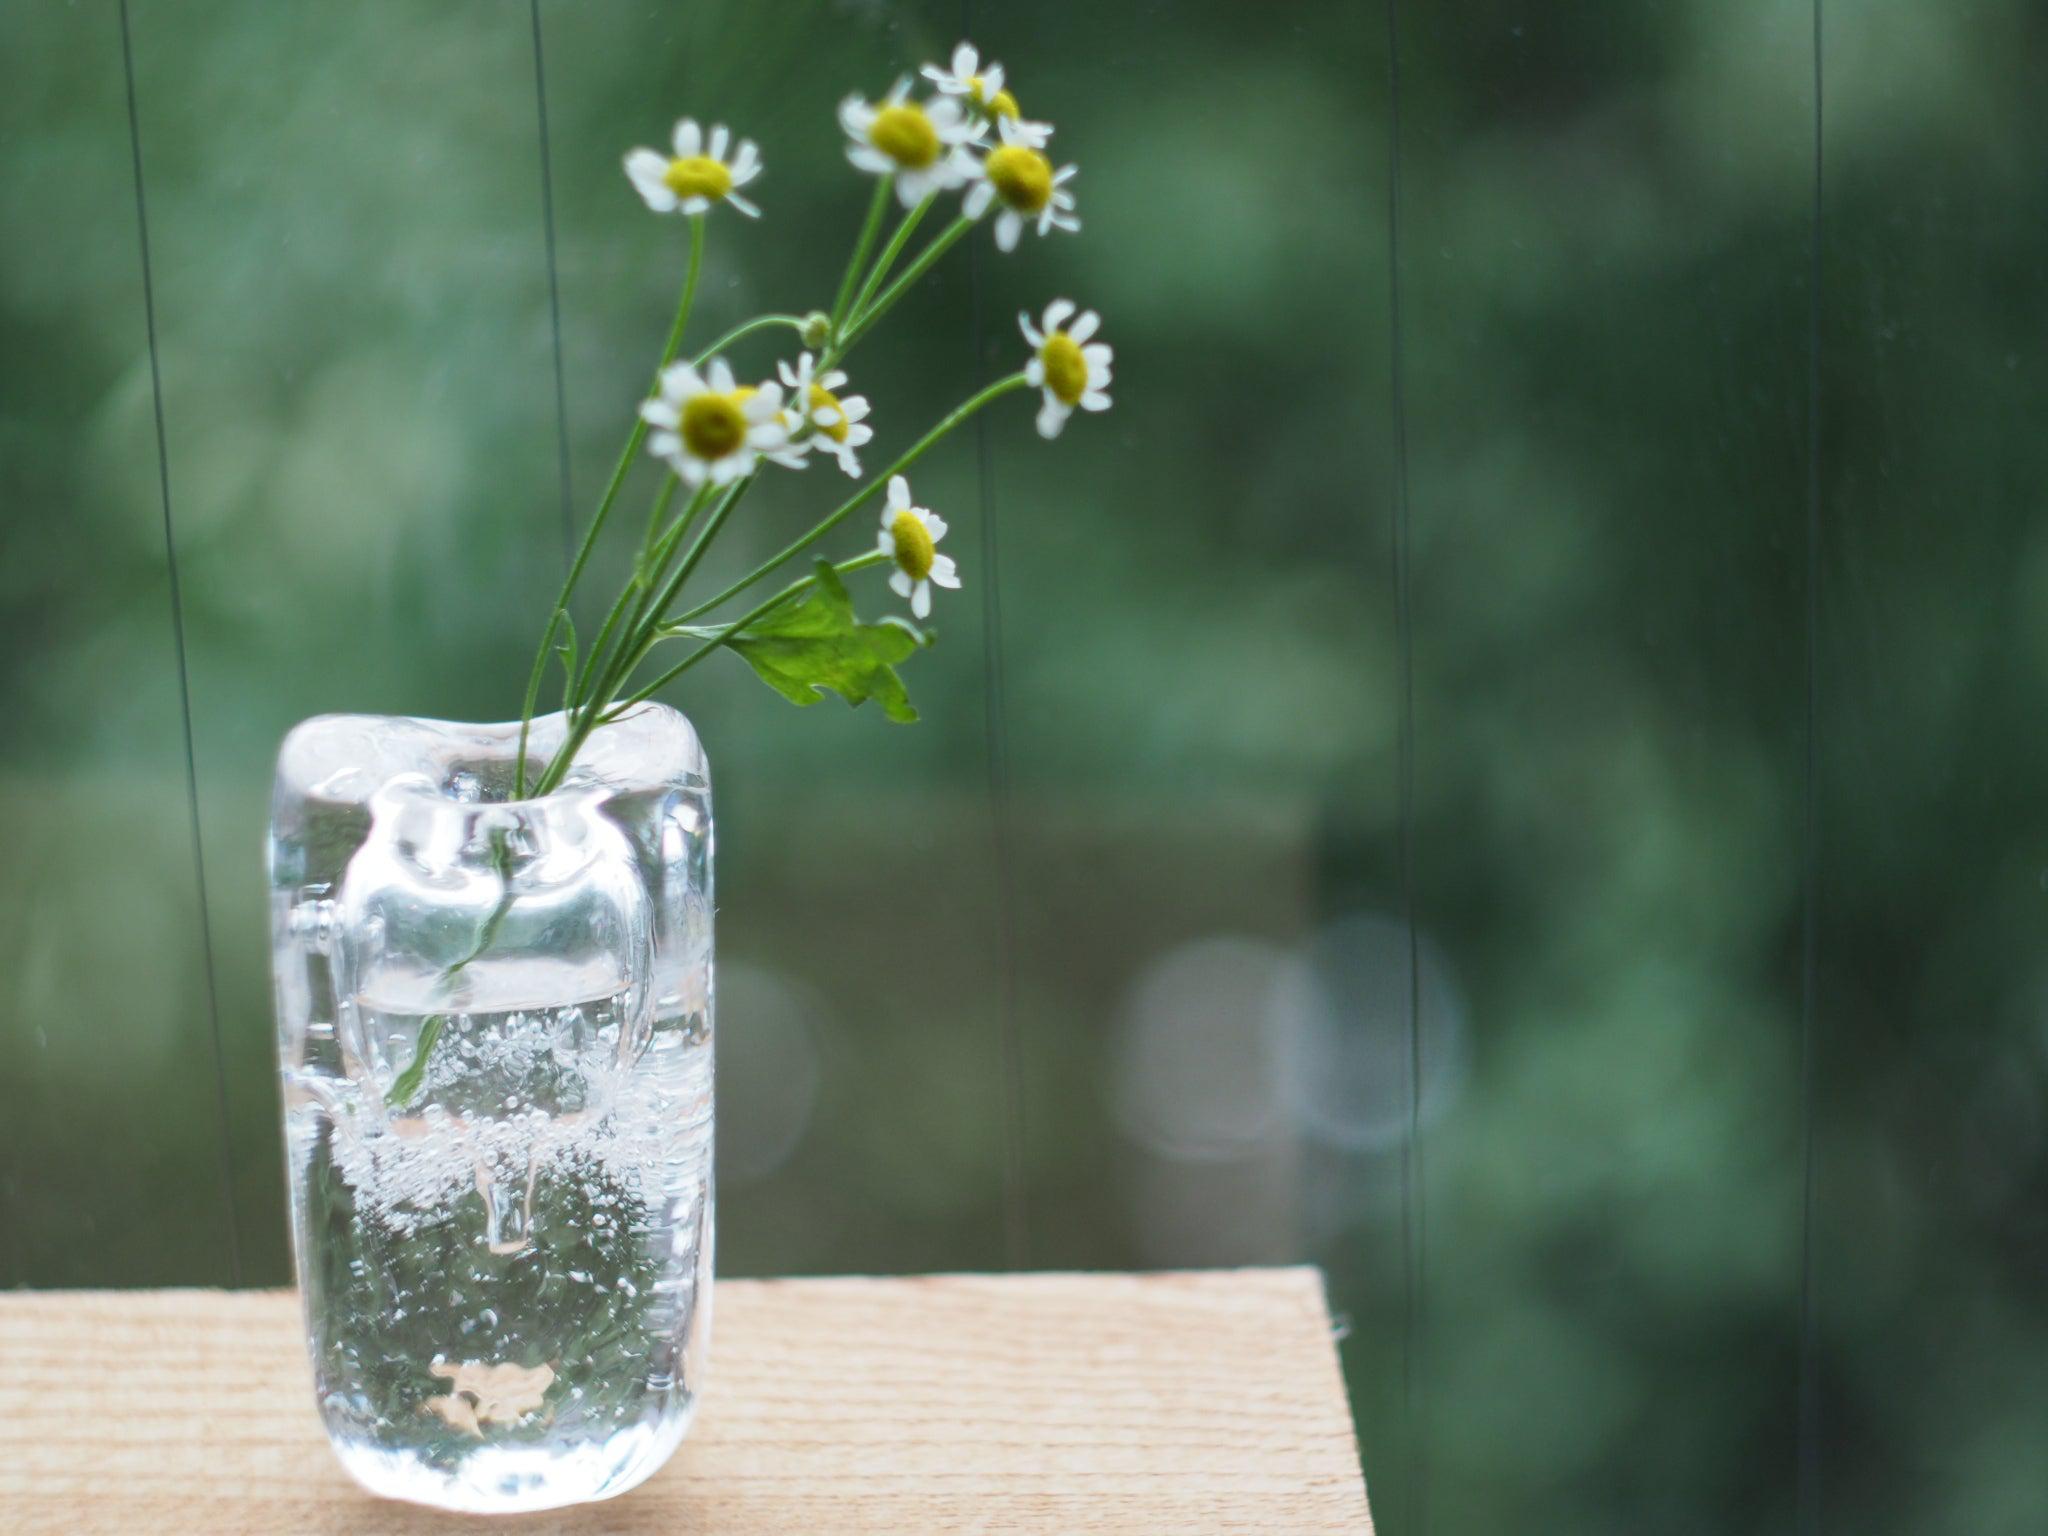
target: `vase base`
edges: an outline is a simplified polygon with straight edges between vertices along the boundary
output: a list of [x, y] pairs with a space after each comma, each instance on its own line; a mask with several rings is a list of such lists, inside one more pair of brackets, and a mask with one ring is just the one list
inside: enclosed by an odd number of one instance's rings
[[335, 1452], [349, 1474], [369, 1492], [387, 1498], [459, 1513], [500, 1514], [535, 1512], [616, 1497], [639, 1485], [665, 1464], [690, 1429], [693, 1405], [655, 1425], [639, 1425], [599, 1442], [565, 1446], [540, 1444], [478, 1448], [452, 1469], [433, 1465], [410, 1455], [366, 1442], [334, 1441]]

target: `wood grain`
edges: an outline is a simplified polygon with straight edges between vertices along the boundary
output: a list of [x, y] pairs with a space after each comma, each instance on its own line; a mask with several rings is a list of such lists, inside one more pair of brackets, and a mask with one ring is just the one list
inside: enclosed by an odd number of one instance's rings
[[[840, 1533], [1370, 1533], [1371, 1522], [1319, 1274], [1297, 1269], [1162, 1275], [1050, 1275], [720, 1281], [708, 1388], [691, 1438], [651, 1482], [611, 1503], [495, 1522], [504, 1531], [836, 1536]], [[71, 1536], [123, 1536], [167, 1525], [226, 1536], [479, 1530], [482, 1523], [377, 1500], [355, 1488], [328, 1452], [313, 1407], [295, 1297], [288, 1293], [156, 1292], [0, 1293], [0, 1529]]]

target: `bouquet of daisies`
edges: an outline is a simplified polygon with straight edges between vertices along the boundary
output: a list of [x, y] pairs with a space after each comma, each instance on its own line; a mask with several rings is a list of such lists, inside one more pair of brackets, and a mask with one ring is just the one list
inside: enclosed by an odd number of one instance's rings
[[[686, 220], [690, 247], [680, 300], [654, 379], [547, 623], [526, 687], [517, 793], [545, 794], [561, 782], [590, 733], [646, 700], [716, 650], [739, 655], [770, 686], [801, 705], [831, 689], [855, 706], [872, 698], [893, 721], [916, 719], [895, 666], [931, 640], [919, 623], [931, 613], [932, 587], [958, 588], [957, 562], [939, 551], [948, 523], [916, 501], [906, 473], [941, 439], [991, 403], [1019, 391], [1039, 390], [1038, 432], [1056, 438], [1073, 412], [1107, 410], [1112, 349], [1096, 338], [1099, 316], [1063, 299], [1019, 320], [1030, 354], [1023, 367], [974, 393], [870, 476], [862, 457], [877, 436], [868, 399], [852, 391], [850, 357], [902, 297], [981, 221], [991, 216], [996, 246], [1012, 252], [1026, 232], [1078, 231], [1070, 166], [1053, 169], [1050, 124], [1026, 119], [999, 66], [963, 42], [946, 67], [925, 66], [929, 90], [919, 96], [906, 76], [879, 103], [851, 95], [838, 109], [849, 162], [877, 182], [830, 309], [758, 315], [697, 349], [684, 349], [711, 217], [723, 207], [752, 219], [762, 211], [746, 192], [764, 170], [756, 144], [687, 118], [676, 124], [669, 153], [641, 147], [625, 156], [625, 175], [651, 210]], [[720, 591], [693, 601], [690, 580], [761, 474], [805, 470], [821, 459], [861, 483], [804, 534]], [[599, 629], [581, 646], [568, 605], [642, 449], [663, 465], [629, 577]], [[567, 730], [560, 747], [529, 786], [524, 747], [552, 656], [560, 663]], [[880, 531], [873, 546], [842, 561], [823, 559], [779, 586], [770, 580], [880, 498]], [[846, 577], [886, 568], [889, 587], [911, 610], [864, 623], [856, 614]], [[735, 364], [741, 343], [777, 335], [788, 352], [758, 373]], [[934, 208], [957, 197], [953, 218], [909, 255]], [[647, 665], [667, 645], [683, 653], [663, 670]]]

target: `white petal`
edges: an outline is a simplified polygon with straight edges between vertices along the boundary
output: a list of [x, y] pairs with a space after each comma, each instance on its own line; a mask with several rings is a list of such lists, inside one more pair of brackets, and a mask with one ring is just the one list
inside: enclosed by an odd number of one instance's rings
[[1024, 221], [1015, 211], [1007, 208], [998, 217], [995, 226], [995, 237], [999, 250], [1008, 253], [1014, 251], [1020, 239]]
[[704, 392], [705, 386], [703, 380], [692, 363], [681, 361], [671, 365], [661, 373], [660, 384], [663, 395], [672, 399], [683, 399]]
[[856, 138], [864, 138], [876, 115], [875, 110], [856, 94], [847, 96], [840, 104], [839, 113], [842, 126]]
[[723, 124], [712, 127], [708, 143], [708, 157], [723, 164], [730, 142], [729, 129]]
[[934, 543], [943, 538], [949, 526], [943, 518], [936, 514], [927, 512], [922, 519]]
[[651, 434], [648, 443], [649, 451], [656, 456], [670, 459], [681, 452], [681, 440], [671, 431], [658, 431]]
[[877, 548], [879, 552], [893, 557], [894, 551], [894, 543], [893, 536], [885, 525], [878, 535]]
[[687, 215], [693, 216], [702, 214], [708, 211], [712, 205], [709, 199], [700, 195], [685, 199], [680, 206], [680, 210]]
[[[1082, 348], [1083, 359], [1091, 368], [1098, 365], [1106, 367], [1113, 361], [1113, 348], [1105, 343], [1093, 343]], [[1075, 334], [1077, 340], [1082, 339], [1077, 331]]]
[[751, 421], [761, 421], [774, 417], [780, 412], [782, 401], [782, 387], [779, 383], [770, 382], [762, 384], [743, 406], [743, 414]]
[[1069, 329], [1069, 334], [1076, 343], [1086, 343], [1100, 327], [1100, 317], [1097, 312], [1090, 310], [1083, 313]]
[[847, 396], [840, 399], [840, 407], [850, 427], [863, 421], [870, 413], [870, 405], [866, 398], [861, 396]]
[[1035, 354], [1023, 370], [1027, 384], [1036, 387], [1044, 385], [1045, 369], [1042, 357]]
[[970, 220], [980, 218], [986, 211], [995, 195], [993, 184], [985, 180], [978, 180], [968, 191], [963, 201], [962, 214]]
[[1036, 420], [1037, 429], [1043, 438], [1052, 439], [1057, 437], [1069, 413], [1068, 408], [1048, 394]]
[[701, 151], [702, 140], [700, 127], [693, 118], [684, 118], [677, 123], [672, 137], [676, 158], [688, 158], [698, 155]]
[[1090, 390], [1083, 393], [1079, 402], [1082, 409], [1092, 412], [1106, 411], [1111, 408], [1111, 399], [1107, 394], [1097, 390]]
[[736, 387], [735, 377], [728, 363], [722, 358], [717, 358], [710, 363], [707, 378], [711, 390], [717, 393], [726, 394], [733, 392]]
[[949, 555], [935, 555], [929, 575], [929, 579], [938, 585], [957, 590], [961, 585], [956, 563]]
[[830, 450], [834, 452], [842, 469], [848, 476], [857, 478], [861, 471], [858, 457], [853, 453], [851, 438], [847, 444], [829, 443]]
[[849, 426], [847, 436], [843, 443], [837, 445], [842, 452], [863, 446], [874, 438], [874, 432], [872, 428], [857, 423]]
[[920, 619], [928, 617], [931, 607], [931, 593], [929, 581], [919, 580], [912, 591], [910, 607], [914, 616]]
[[1078, 173], [1078, 165], [1070, 164], [1057, 172], [1052, 179], [1054, 187], [1061, 187]]
[[911, 505], [910, 489], [906, 477], [899, 474], [892, 477], [888, 485], [887, 500], [889, 506], [897, 511], [908, 509]]
[[1044, 313], [1043, 322], [1045, 330], [1049, 333], [1059, 330], [1067, 318], [1073, 314], [1077, 306], [1071, 300], [1060, 298], [1049, 303]]
[[749, 200], [740, 196], [736, 193], [728, 192], [725, 201], [739, 212], [751, 218], [760, 218], [760, 210], [758, 206]]
[[669, 160], [656, 151], [644, 147], [634, 149], [623, 158], [624, 170], [634, 185], [644, 196], [656, 190], [666, 191], [665, 176]]
[[736, 182], [748, 178], [759, 170], [759, 153], [757, 144], [750, 139], [742, 139], [738, 145], [729, 169]]
[[971, 42], [963, 41], [956, 46], [952, 55], [951, 64], [953, 74], [963, 79], [971, 77], [978, 72], [979, 58], [978, 50]]
[[891, 575], [888, 583], [891, 589], [900, 596], [910, 597], [913, 587], [913, 582], [906, 572], [899, 569]]
[[1020, 312], [1019, 317], [1020, 329], [1025, 339], [1035, 349], [1042, 348], [1047, 337], [1033, 324], [1028, 312]]
[[1002, 65], [993, 61], [981, 72], [983, 83], [984, 99], [991, 101], [1002, 90], [1005, 79], [1005, 72]]
[[679, 413], [670, 401], [660, 398], [643, 400], [639, 412], [641, 417], [653, 426], [673, 430], [679, 424]]

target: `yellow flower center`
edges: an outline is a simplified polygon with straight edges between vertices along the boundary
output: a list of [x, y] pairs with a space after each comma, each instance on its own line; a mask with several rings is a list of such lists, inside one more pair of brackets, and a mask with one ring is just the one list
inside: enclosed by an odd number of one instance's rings
[[894, 559], [900, 569], [914, 581], [924, 580], [929, 574], [935, 558], [934, 542], [926, 525], [914, 512], [907, 509], [897, 513], [890, 526], [894, 549]]
[[1020, 212], [1034, 214], [1041, 212], [1050, 200], [1053, 189], [1052, 168], [1047, 158], [1036, 150], [1024, 146], [1005, 144], [988, 153], [984, 167], [989, 180], [1007, 205]]
[[1046, 386], [1060, 402], [1070, 407], [1077, 404], [1087, 387], [1088, 369], [1080, 346], [1066, 331], [1056, 331], [1048, 336], [1040, 351], [1040, 358], [1044, 368]]
[[974, 104], [992, 117], [1004, 117], [1015, 119], [1020, 118], [1020, 109], [1015, 98], [1007, 89], [999, 90], [991, 97], [987, 94], [985, 78], [977, 75], [970, 78], [969, 83], [970, 98]]
[[724, 458], [743, 445], [749, 428], [743, 410], [744, 395], [753, 391], [736, 391], [729, 394], [706, 393], [695, 396], [685, 403], [680, 414], [679, 435], [688, 451], [699, 460], [712, 461]]
[[732, 178], [728, 168], [718, 160], [699, 155], [671, 160], [663, 178], [667, 186], [681, 198], [703, 197], [714, 201], [723, 199], [731, 190]]
[[[832, 438], [835, 442], [846, 443], [849, 435], [849, 426], [844, 408], [837, 396], [822, 386], [814, 382], [809, 387], [809, 412], [817, 430]], [[829, 424], [817, 423], [816, 419], [819, 413], [828, 410], [837, 412], [837, 420]]]
[[930, 167], [939, 157], [940, 140], [936, 130], [923, 108], [913, 103], [903, 102], [886, 106], [878, 112], [869, 130], [869, 137], [874, 146], [902, 166], [912, 170]]

